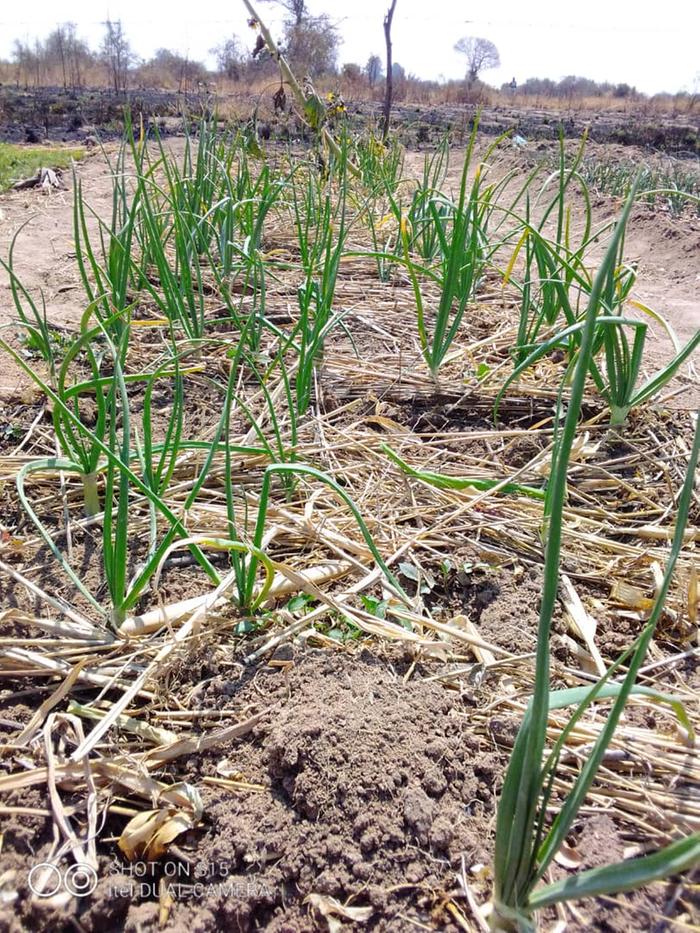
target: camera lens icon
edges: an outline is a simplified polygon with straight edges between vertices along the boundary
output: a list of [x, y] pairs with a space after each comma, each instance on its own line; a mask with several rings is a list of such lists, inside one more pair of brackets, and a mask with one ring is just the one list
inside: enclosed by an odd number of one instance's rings
[[84, 863], [72, 865], [63, 872], [55, 865], [50, 863], [40, 863], [30, 870], [28, 878], [28, 886], [34, 895], [41, 898], [51, 898], [61, 890], [65, 890], [74, 897], [84, 897], [94, 892], [98, 882], [97, 872], [89, 865]]
[[59, 869], [54, 865], [50, 863], [41, 863], [32, 867], [28, 876], [28, 885], [31, 891], [35, 896], [43, 898], [48, 898], [52, 897], [60, 891], [62, 886], [62, 875]]
[[69, 867], [66, 871], [63, 878], [63, 882], [66, 889], [70, 894], [76, 897], [84, 897], [94, 892], [98, 882], [98, 877], [96, 872], [89, 864], [76, 864]]

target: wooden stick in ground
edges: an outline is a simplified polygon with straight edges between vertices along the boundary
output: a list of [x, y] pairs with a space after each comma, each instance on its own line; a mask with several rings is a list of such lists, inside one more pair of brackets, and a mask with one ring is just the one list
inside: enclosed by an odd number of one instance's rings
[[383, 24], [386, 46], [386, 84], [383, 119], [382, 138], [385, 142], [388, 136], [390, 123], [390, 119], [393, 97], [393, 70], [391, 28], [397, 0], [392, 0], [391, 4], [384, 19]]

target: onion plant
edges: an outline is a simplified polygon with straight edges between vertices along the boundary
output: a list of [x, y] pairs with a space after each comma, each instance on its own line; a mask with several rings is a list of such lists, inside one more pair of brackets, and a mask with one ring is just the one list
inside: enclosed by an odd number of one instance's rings
[[356, 137], [347, 143], [352, 147], [354, 163], [359, 170], [362, 183], [369, 192], [376, 194], [386, 193], [395, 195], [403, 175], [404, 159], [403, 148], [395, 137], [384, 143], [373, 129], [364, 135]]
[[[113, 170], [112, 217], [109, 223], [102, 220], [86, 203], [81, 180], [74, 174], [73, 222], [76, 257], [81, 280], [90, 306], [94, 307], [103, 322], [109, 320], [116, 329], [113, 335], [118, 342], [124, 317], [117, 312], [124, 312], [133, 298], [133, 291], [141, 277], [139, 267], [134, 255], [137, 223], [140, 207], [138, 192], [133, 195], [128, 191], [125, 170], [125, 147], [122, 145], [116, 166]], [[88, 213], [92, 215], [97, 225], [98, 246], [88, 226]]]
[[[532, 204], [527, 190], [524, 219], [518, 218], [511, 209], [504, 211], [522, 230], [504, 274], [504, 285], [512, 281], [521, 296], [518, 329], [513, 355], [518, 367], [541, 356], [540, 336], [558, 325], [566, 328], [566, 343], [561, 339], [559, 343], [574, 351], [580, 338], [580, 328], [575, 325], [581, 320], [593, 283], [585, 260], [587, 251], [606, 231], [607, 225], [593, 231], [589, 187], [591, 180], [584, 155], [586, 140], [585, 135], [573, 159], [568, 164], [562, 138], [556, 168], [548, 176]], [[652, 395], [667, 382], [697, 345], [694, 339], [682, 351], [662, 316], [635, 302], [637, 307], [664, 327], [676, 345], [676, 355], [669, 365], [649, 382], [640, 395], [634, 390], [646, 332], [645, 325], [627, 321], [619, 325], [599, 321], [594, 355], [605, 348], [607, 372], [604, 376], [592, 362], [591, 373], [600, 392], [610, 403], [613, 423], [622, 423], [630, 408]], [[601, 300], [606, 314], [621, 317], [634, 280], [634, 271], [622, 261], [622, 240], [619, 247], [619, 259], [610, 275]], [[574, 185], [583, 200], [584, 222], [578, 241], [574, 244], [567, 193]], [[640, 171], [635, 190], [639, 191], [648, 181], [647, 173]], [[626, 168], [625, 194], [630, 191], [631, 179]], [[632, 343], [627, 339], [625, 327], [634, 329]], [[518, 260], [522, 262], [520, 275], [513, 274]], [[553, 187], [555, 195], [547, 202], [548, 193]], [[692, 200], [694, 196], [686, 192], [683, 197]], [[555, 224], [552, 231], [547, 226], [553, 220]], [[639, 196], [659, 193], [651, 191]]]
[[[291, 462], [295, 451], [285, 446], [277, 407], [265, 384], [265, 378], [256, 372], [250, 359], [243, 349], [247, 342], [243, 338], [231, 353], [232, 361], [219, 429], [211, 451], [215, 448], [216, 441], [221, 437], [225, 454], [224, 481], [227, 516], [227, 530], [231, 563], [236, 583], [238, 604], [245, 609], [254, 608], [262, 598], [260, 594], [256, 597], [257, 571], [261, 562], [266, 566], [269, 580], [270, 561], [262, 550], [271, 495], [273, 477], [278, 476], [289, 495], [298, 476], [310, 476], [329, 486], [348, 506], [372, 555], [390, 587], [405, 602], [408, 598], [384, 561], [361, 514], [350, 496], [328, 475], [309, 465]], [[263, 475], [256, 514], [252, 516], [254, 524], [252, 536], [248, 533], [249, 515], [247, 500], [234, 485], [233, 457], [243, 449], [232, 444], [230, 430], [232, 413], [237, 409], [242, 410], [255, 429], [262, 446], [257, 452], [266, 452], [271, 458], [276, 451], [284, 459], [270, 463]], [[246, 405], [234, 392], [239, 373], [238, 366], [245, 360], [259, 378], [274, 431], [274, 441], [269, 442]], [[282, 361], [277, 360], [282, 369], [282, 384], [290, 415], [291, 441], [296, 444], [296, 421], [289, 380], [285, 373]], [[187, 509], [191, 504], [191, 497], [199, 491], [201, 484], [197, 484], [186, 504]], [[207, 463], [201, 474], [206, 472]]]
[[377, 221], [375, 217], [375, 206], [374, 202], [368, 202], [362, 216], [366, 217], [367, 225], [372, 239], [373, 251], [372, 255], [376, 263], [378, 279], [381, 283], [391, 281], [392, 273], [396, 265], [396, 261], [392, 253], [392, 248], [394, 244], [395, 232], [389, 228], [384, 235], [384, 243], [380, 243], [379, 232], [383, 223], [383, 219]]
[[416, 303], [418, 332], [422, 353], [427, 364], [435, 377], [456, 336], [468, 305], [472, 299], [485, 265], [484, 238], [482, 226], [484, 203], [482, 199], [482, 174], [480, 165], [468, 190], [468, 177], [476, 136], [476, 124], [470, 138], [463, 166], [458, 200], [447, 214], [441, 213], [434, 199], [428, 202], [428, 208], [440, 246], [440, 256], [436, 271], [430, 272], [441, 292], [432, 329], [428, 323], [418, 276], [421, 270], [411, 258], [408, 226], [405, 216], [401, 220], [401, 236], [404, 261], [410, 275]]
[[[322, 181], [313, 173], [309, 171], [301, 197], [295, 184], [293, 191], [294, 215], [304, 280], [297, 289], [299, 312], [298, 321], [286, 337], [285, 350], [291, 348], [297, 356], [295, 387], [297, 414], [303, 415], [310, 404], [316, 365], [322, 355], [326, 336], [342, 320], [342, 314], [333, 311], [337, 278], [348, 230], [347, 219], [347, 185], [343, 179], [338, 186], [337, 198], [329, 185], [322, 190]], [[344, 145], [342, 155], [348, 154]]]
[[[138, 243], [141, 254], [141, 282], [144, 292], [151, 298], [159, 312], [171, 325], [190, 339], [197, 339], [203, 337], [206, 326], [206, 311], [202, 269], [199, 259], [197, 237], [198, 223], [201, 213], [194, 217], [178, 203], [177, 187], [166, 168], [168, 160], [164, 157], [154, 162], [146, 171], [137, 171], [134, 180], [135, 191], [134, 203], [138, 208]], [[161, 168], [165, 171], [165, 189], [158, 184], [156, 172]], [[138, 163], [138, 150], [132, 136], [131, 142], [134, 161]]]
[[482, 491], [496, 490], [505, 494], [513, 494], [520, 495], [535, 499], [544, 500], [545, 496], [543, 491], [532, 486], [495, 479], [472, 477], [465, 477], [436, 473], [432, 471], [415, 469], [406, 462], [391, 448], [382, 442], [381, 449], [405, 474], [436, 488], [453, 490], [474, 489]]
[[[182, 402], [179, 378], [184, 371], [170, 359], [149, 374], [124, 375], [121, 362], [125, 348], [113, 346], [108, 334], [112, 321], [98, 322], [96, 327], [84, 330], [79, 339], [81, 347], [92, 343], [100, 330], [109, 355], [112, 373], [105, 376], [94, 369], [89, 379], [68, 388], [60, 378], [55, 391], [1, 338], [0, 344], [44, 392], [61, 418], [58, 429], [72, 458], [49, 458], [32, 461], [23, 467], [17, 478], [19, 500], [66, 575], [99, 615], [116, 629], [138, 602], [177, 539], [181, 539], [213, 582], [219, 584], [219, 574], [204, 553], [203, 545], [248, 554], [254, 545], [238, 541], [228, 542], [191, 539], [181, 517], [166, 502], [167, 488], [175, 467], [175, 459], [189, 449], [202, 449], [205, 455], [182, 507], [184, 515], [192, 506], [209, 475], [216, 453], [265, 455], [266, 448], [225, 444], [226, 427], [239, 359], [234, 352], [223, 413], [211, 442], [182, 440]], [[25, 486], [32, 474], [68, 473], [80, 475], [85, 482], [86, 466], [91, 468], [88, 499], [91, 511], [99, 508], [99, 484], [103, 485], [102, 533], [103, 539], [103, 569], [112, 607], [106, 610], [77, 574], [31, 505]], [[135, 381], [146, 381], [142, 438], [150, 431], [154, 381], [175, 376], [174, 401], [162, 445], [135, 438], [126, 385]], [[150, 514], [149, 548], [144, 557], [142, 543], [133, 537], [133, 515], [143, 515], [144, 503]], [[97, 422], [93, 429], [83, 418], [76, 400], [91, 390], [99, 398]], [[264, 564], [269, 582], [272, 571], [267, 557], [259, 552], [256, 562]], [[128, 569], [135, 558], [141, 559], [131, 580]], [[128, 341], [129, 326], [122, 327], [122, 342]], [[68, 354], [69, 361], [78, 353]]]
[[205, 216], [205, 220], [213, 225], [216, 239], [222, 275], [227, 276], [238, 271], [237, 261], [248, 272], [257, 253], [262, 249], [264, 225], [269, 213], [285, 189], [286, 180], [278, 176], [270, 165], [264, 163], [256, 175], [251, 169], [250, 160], [242, 147], [239, 151], [235, 179], [226, 173], [223, 199], [219, 202], [215, 217]]
[[600, 372], [594, 358], [591, 362], [591, 372], [598, 388], [610, 408], [610, 423], [614, 426], [623, 424], [632, 408], [653, 397], [671, 380], [679, 368], [700, 344], [700, 327], [683, 348], [677, 348], [673, 359], [637, 389], [637, 382], [643, 359], [648, 326], [646, 322], [626, 320], [622, 317], [624, 305], [635, 281], [635, 271], [623, 263], [623, 238], [619, 247], [615, 273], [607, 278], [601, 298], [611, 319], [597, 322], [596, 334], [604, 351], [604, 376]]
[[[263, 164], [257, 176], [252, 172], [246, 152], [241, 148], [235, 179], [226, 178], [226, 193], [218, 208], [216, 223], [216, 254], [206, 253], [210, 270], [214, 276], [219, 294], [224, 301], [231, 321], [237, 325], [252, 351], [259, 350], [263, 329], [266, 325], [266, 305], [267, 259], [263, 251], [263, 238], [266, 219], [288, 186], [288, 180], [280, 176], [269, 165]], [[249, 310], [244, 306], [247, 295], [251, 300]], [[233, 296], [237, 293], [241, 296], [237, 306]], [[209, 222], [209, 217], [205, 216], [202, 222]]]
[[[624, 311], [635, 279], [634, 270], [623, 262], [624, 235], [620, 233], [616, 248], [615, 261], [607, 265], [603, 281], [598, 277], [597, 307], [592, 350], [589, 364], [589, 373], [599, 393], [609, 407], [611, 426], [618, 426], [624, 423], [632, 409], [657, 395], [671, 380], [683, 364], [700, 345], [700, 329], [682, 347], [678, 346], [672, 331], [661, 316], [645, 306], [634, 303], [639, 308], [666, 328], [673, 338], [675, 351], [671, 360], [638, 387], [638, 381], [643, 361], [648, 326], [646, 322], [626, 317]], [[528, 368], [552, 351], [563, 348], [570, 353], [570, 368], [575, 365], [586, 325], [571, 299], [571, 286], [574, 282], [581, 292], [589, 296], [589, 312], [593, 291], [572, 263], [578, 261], [564, 258], [534, 229], [530, 227], [525, 257], [532, 251], [549, 271], [549, 282], [555, 286], [558, 297], [550, 299], [556, 304], [555, 321], [559, 310], [569, 325], [539, 343], [532, 344], [544, 323], [546, 302], [541, 305], [534, 322], [524, 311], [521, 316], [519, 335], [527, 334], [527, 341], [518, 347], [515, 370], [504, 381], [496, 398], [495, 414], [508, 387]], [[529, 294], [528, 289], [523, 289], [523, 297]], [[602, 353], [602, 364], [597, 360]]]
[[[425, 154], [421, 179], [414, 190], [407, 214], [408, 228], [410, 232], [409, 243], [410, 250], [417, 253], [423, 260], [430, 262], [438, 256], [441, 245], [437, 228], [443, 227], [451, 210], [451, 200], [441, 189], [446, 177], [449, 166], [449, 136], [445, 135], [434, 152]], [[434, 219], [436, 214], [438, 222]]]
[[216, 211], [216, 207], [222, 200], [236, 154], [236, 148], [226, 134], [219, 133], [216, 119], [204, 116], [198, 123], [196, 148], [189, 130], [185, 132], [185, 145], [181, 166], [167, 153], [159, 136], [158, 141], [161, 153], [161, 163], [167, 182], [166, 186], [172, 211], [188, 229], [195, 255], [205, 254], [215, 234], [215, 223], [199, 223], [202, 217]]
[[[212, 274], [230, 313], [230, 319], [240, 327], [245, 323], [231, 301], [234, 288], [243, 295], [253, 292], [255, 313], [262, 318], [256, 299], [261, 296], [264, 307], [264, 268], [261, 253], [265, 220], [283, 191], [285, 183], [267, 164], [256, 175], [251, 169], [248, 158], [238, 138], [231, 138], [229, 144], [218, 140], [205, 120], [200, 126], [196, 161], [187, 153], [182, 168], [175, 163], [159, 139], [160, 156], [137, 174], [134, 181], [139, 203], [138, 239], [141, 255], [141, 267], [148, 270], [142, 280], [144, 289], [162, 315], [191, 341], [205, 338], [208, 325], [205, 274]], [[253, 345], [258, 346], [260, 330], [246, 330]], [[140, 146], [131, 136], [135, 164], [139, 165]], [[232, 159], [237, 155], [235, 178]], [[187, 140], [186, 153], [190, 151], [191, 143]]]
[[267, 213], [279, 195], [281, 184], [271, 166], [264, 162], [258, 174], [252, 171], [243, 135], [219, 134], [216, 121], [203, 118], [198, 125], [196, 159], [192, 157], [192, 141], [190, 135], [186, 136], [185, 150], [182, 167], [170, 156], [159, 137], [160, 161], [165, 179], [163, 189], [166, 197], [164, 206], [173, 220], [177, 219], [180, 227], [189, 231], [189, 241], [196, 257], [209, 255], [212, 246], [216, 246], [224, 272], [228, 274], [231, 270], [230, 247], [236, 237], [242, 242], [250, 238], [258, 249], [261, 243], [263, 226]]
[[[541, 332], [556, 325], [560, 316], [567, 325], [573, 325], [582, 314], [577, 299], [590, 293], [591, 279], [584, 261], [586, 250], [603, 231], [592, 232], [591, 202], [587, 186], [578, 173], [583, 157], [586, 140], [585, 135], [572, 162], [567, 166], [563, 136], [560, 140], [558, 168], [548, 175], [535, 197], [531, 199], [530, 186], [536, 175], [531, 175], [524, 191], [524, 217], [515, 216], [512, 206], [506, 213], [522, 231], [504, 274], [504, 285], [512, 281], [521, 296], [517, 336], [513, 353], [516, 363], [520, 363], [536, 343]], [[583, 199], [584, 225], [578, 244], [571, 243], [570, 206], [566, 197], [572, 185], [576, 185]], [[518, 258], [522, 258], [522, 274], [516, 277], [513, 273]], [[546, 231], [553, 218], [555, 222], [551, 234]], [[554, 195], [548, 197], [553, 187]]]
[[[694, 864], [700, 856], [700, 833], [680, 840], [655, 854], [580, 873], [561, 882], [539, 886], [578, 814], [616, 728], [654, 633], [682, 545], [700, 449], [700, 423], [696, 429], [685, 485], [679, 499], [675, 535], [664, 579], [648, 622], [638, 640], [592, 689], [570, 693], [564, 701], [579, 704], [569, 723], [543, 763], [549, 710], [563, 701], [550, 691], [550, 635], [557, 596], [568, 467], [595, 342], [599, 309], [604, 289], [616, 262], [619, 246], [633, 201], [634, 189], [626, 204], [592, 288], [583, 326], [565, 421], [555, 443], [544, 514], [545, 573], [539, 620], [534, 691], [512, 752], [498, 806], [494, 863], [494, 890], [491, 926], [499, 930], [533, 930], [535, 910], [568, 899], [623, 891], [673, 873]], [[547, 827], [547, 816], [554, 805], [552, 790], [559, 759], [569, 733], [591, 702], [607, 695], [615, 697], [610, 714], [564, 803], [559, 807], [552, 825]], [[626, 662], [627, 669], [622, 680], [611, 680]]]
[[55, 386], [57, 361], [56, 356], [57, 331], [47, 318], [45, 297], [42, 291], [40, 295], [40, 306], [15, 273], [14, 252], [19, 235], [29, 221], [25, 221], [19, 228], [11, 240], [7, 262], [0, 257], [0, 264], [8, 275], [13, 302], [20, 324], [23, 330], [27, 348], [32, 352], [38, 353], [45, 363], [48, 369], [50, 383]]
[[[419, 188], [408, 215], [402, 214], [400, 206], [394, 199], [390, 202], [399, 222], [403, 263], [408, 271], [415, 297], [419, 339], [423, 356], [435, 378], [456, 337], [469, 304], [473, 299], [485, 272], [502, 246], [513, 238], [514, 232], [504, 228], [505, 218], [516, 217], [515, 210], [539, 170], [532, 172], [522, 187], [513, 195], [508, 192], [508, 186], [515, 176], [515, 170], [488, 184], [489, 160], [508, 133], [498, 137], [488, 148], [469, 181], [478, 125], [476, 120], [468, 143], [457, 200], [437, 190]], [[440, 293], [433, 323], [428, 320], [420, 283], [423, 276], [435, 282]], [[443, 169], [439, 156], [434, 164], [426, 161], [426, 179], [438, 180]], [[430, 264], [420, 266], [411, 255], [418, 250]], [[505, 207], [500, 201], [507, 196], [509, 203]]]
[[[97, 469], [101, 454], [100, 445], [107, 442], [108, 435], [116, 423], [117, 414], [114, 407], [117, 402], [113, 390], [113, 380], [102, 379], [106, 348], [102, 326], [88, 327], [93, 307], [89, 307], [82, 320], [80, 335], [72, 344], [65, 356], [57, 376], [56, 389], [58, 396], [71, 406], [74, 418], [80, 419], [81, 428], [86, 423], [81, 415], [81, 402], [89, 398], [95, 402], [95, 421], [92, 430], [86, 433], [76, 429], [73, 419], [66, 416], [61, 406], [54, 407], [53, 420], [55, 434], [64, 455], [81, 467], [86, 515], [95, 515], [101, 510], [97, 482]], [[89, 379], [75, 385], [68, 385], [71, 364], [77, 359], [89, 368]], [[119, 356], [123, 360], [128, 340], [128, 328], [122, 328]], [[95, 352], [101, 341], [101, 351]], [[105, 325], [109, 324], [111, 318], [106, 318]]]

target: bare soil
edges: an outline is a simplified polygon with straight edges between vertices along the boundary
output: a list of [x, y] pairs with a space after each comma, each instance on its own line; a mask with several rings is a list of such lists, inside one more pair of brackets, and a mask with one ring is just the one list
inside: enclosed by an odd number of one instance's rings
[[[127, 95], [117, 94], [108, 89], [77, 89], [51, 88], [25, 89], [7, 86], [0, 88], [0, 141], [37, 143], [44, 140], [67, 141], [82, 139], [97, 132], [105, 140], [122, 134], [125, 105], [129, 107], [136, 120], [143, 116], [147, 127], [150, 120], [158, 122], [160, 134], [166, 133], [170, 122], [178, 114], [191, 109], [198, 110], [202, 102], [201, 96], [151, 90], [132, 92]], [[177, 126], [181, 130], [182, 120], [177, 118]]]
[[[474, 729], [470, 709], [488, 697], [447, 691], [431, 678], [431, 664], [399, 649], [316, 651], [280, 650], [269, 665], [247, 669], [220, 647], [214, 658], [206, 650], [191, 658], [172, 687], [189, 698], [190, 709], [220, 712], [223, 725], [233, 713], [267, 711], [252, 734], [212, 754], [194, 755], [177, 775], [203, 788], [204, 825], [185, 835], [159, 863], [128, 863], [113, 847], [100, 843], [100, 882], [91, 898], [73, 899], [68, 909], [29, 897], [28, 872], [49, 852], [52, 819], [29, 815], [5, 817], [2, 862], [6, 883], [18, 896], [0, 922], [0, 929], [11, 931], [156, 931], [269, 930], [275, 933], [331, 929], [345, 908], [362, 910], [364, 930], [462, 929], [448, 906], [459, 893], [458, 877], [464, 865], [477, 892], [485, 881], [478, 866], [488, 862], [496, 799], [516, 721], [494, 716], [492, 732]], [[671, 889], [661, 884], [651, 892], [619, 897], [614, 904], [581, 905], [578, 920], [568, 927], [620, 931], [657, 929]], [[606, 815], [579, 821], [572, 836], [572, 855], [586, 868], [622, 855], [624, 830]], [[34, 790], [6, 797], [7, 805], [46, 807], [45, 793]], [[28, 718], [31, 708], [13, 701], [12, 723]], [[163, 915], [162, 885], [171, 885], [175, 899]], [[105, 831], [119, 833], [124, 821], [111, 816]], [[233, 774], [249, 788], [226, 787], [226, 777]]]

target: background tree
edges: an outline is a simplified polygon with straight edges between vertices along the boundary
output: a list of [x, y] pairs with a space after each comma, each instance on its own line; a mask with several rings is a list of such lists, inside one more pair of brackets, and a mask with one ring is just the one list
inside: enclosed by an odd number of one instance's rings
[[164, 48], [159, 48], [155, 53], [153, 57], [138, 68], [135, 72], [135, 77], [141, 85], [177, 87], [178, 92], [187, 92], [193, 90], [197, 84], [207, 82], [209, 75], [203, 63]]
[[289, 62], [296, 71], [314, 76], [337, 72], [337, 57], [340, 40], [337, 28], [326, 13], [316, 16], [310, 15], [307, 0], [263, 0], [263, 2], [272, 3], [286, 11], [285, 26], [285, 53]]
[[62, 25], [64, 33], [68, 63], [70, 85], [74, 88], [82, 86], [85, 81], [85, 74], [89, 67], [94, 64], [94, 56], [85, 40], [78, 38], [76, 24], [72, 22], [67, 22]]
[[128, 69], [133, 60], [133, 55], [128, 41], [124, 33], [121, 20], [114, 21], [108, 20], [104, 23], [105, 31], [101, 47], [101, 56], [108, 73], [108, 80], [116, 93], [126, 90], [128, 85]]
[[479, 37], [462, 37], [454, 46], [455, 51], [465, 56], [467, 60], [467, 79], [470, 84], [476, 81], [482, 71], [500, 66], [500, 58], [499, 53], [494, 43], [487, 39]]
[[409, 80], [415, 80], [415, 77], [407, 74], [405, 68], [398, 62], [392, 62], [392, 69], [393, 101], [405, 100]]
[[381, 60], [378, 56], [373, 54], [369, 57], [364, 69], [370, 88], [372, 88], [383, 78], [383, 68]]
[[346, 63], [342, 65], [341, 76], [349, 83], [356, 86], [362, 85], [364, 73], [362, 67], [355, 63]]
[[313, 77], [318, 75], [335, 73], [340, 38], [337, 29], [325, 13], [318, 16], [306, 16], [300, 24], [290, 20], [287, 24], [285, 34], [286, 56], [294, 70], [300, 74], [307, 74]]
[[67, 88], [69, 83], [68, 44], [67, 35], [63, 25], [60, 25], [49, 34], [45, 42], [45, 52], [47, 63], [57, 69], [60, 74], [63, 87]]
[[16, 81], [18, 88], [21, 83], [27, 88], [36, 75], [36, 70], [35, 55], [29, 43], [25, 43], [20, 40], [14, 40], [11, 58], [15, 66]]
[[43, 50], [46, 70], [59, 76], [64, 88], [70, 87], [74, 88], [82, 84], [85, 71], [91, 62], [92, 56], [86, 43], [78, 38], [76, 23], [67, 22], [58, 25], [48, 36], [45, 41]]
[[18, 85], [23, 82], [27, 87], [30, 82], [37, 86], [44, 84], [59, 84], [65, 88], [82, 86], [86, 70], [94, 63], [94, 58], [85, 42], [77, 37], [75, 23], [63, 23], [58, 26], [42, 41], [38, 39], [32, 44], [15, 41], [11, 57], [15, 67], [15, 74]]
[[242, 50], [240, 41], [237, 36], [233, 36], [209, 51], [215, 56], [219, 73], [231, 80], [236, 81], [240, 80], [244, 67], [245, 56]]

